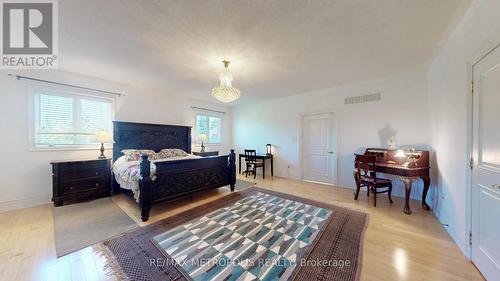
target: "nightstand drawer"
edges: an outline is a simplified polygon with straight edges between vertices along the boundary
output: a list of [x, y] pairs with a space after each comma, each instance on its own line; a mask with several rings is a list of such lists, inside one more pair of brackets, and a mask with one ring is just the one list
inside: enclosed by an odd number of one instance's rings
[[195, 151], [191, 153], [194, 155], [204, 157], [217, 156], [219, 155], [219, 151], [213, 151], [197, 152]]
[[93, 178], [105, 177], [108, 173], [108, 171], [102, 168], [85, 168], [87, 169], [76, 170], [76, 169], [71, 171], [71, 173], [63, 173], [61, 176], [62, 181], [65, 182], [79, 180], [83, 180]]
[[105, 161], [74, 161], [76, 162], [71, 162], [61, 163], [58, 168], [62, 171], [69, 171], [73, 172], [83, 170], [101, 170], [104, 168], [109, 166], [107, 162]]
[[89, 191], [97, 189], [102, 189], [110, 186], [106, 182], [107, 178], [105, 177], [97, 177], [99, 178], [94, 178], [82, 180], [77, 180], [65, 182], [63, 184], [63, 189], [65, 193], [72, 193], [85, 191]]

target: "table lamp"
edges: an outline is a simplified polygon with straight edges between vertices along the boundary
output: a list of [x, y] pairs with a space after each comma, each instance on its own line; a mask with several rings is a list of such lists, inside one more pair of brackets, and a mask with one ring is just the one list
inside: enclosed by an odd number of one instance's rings
[[101, 153], [98, 159], [105, 159], [106, 157], [104, 154], [105, 149], [104, 148], [104, 143], [111, 143], [112, 141], [110, 133], [107, 131], [103, 130], [96, 133], [96, 140], [101, 143], [100, 153], [101, 151]]
[[207, 138], [206, 134], [201, 134], [198, 136], [198, 140], [201, 141], [201, 151], [199, 152], [205, 152], [204, 140], [205, 142], [207, 139]]
[[398, 149], [396, 152], [395, 157], [400, 158], [404, 158], [406, 157], [406, 153], [405, 153], [404, 149]]
[[266, 153], [267, 155], [271, 155], [272, 154], [271, 149], [271, 144], [267, 144], [266, 147]]
[[402, 158], [403, 158], [407, 161], [402, 165], [405, 167], [417, 167], [418, 161], [421, 157], [421, 152], [416, 151], [414, 147], [409, 147], [406, 149], [398, 149], [396, 152], [395, 157]]

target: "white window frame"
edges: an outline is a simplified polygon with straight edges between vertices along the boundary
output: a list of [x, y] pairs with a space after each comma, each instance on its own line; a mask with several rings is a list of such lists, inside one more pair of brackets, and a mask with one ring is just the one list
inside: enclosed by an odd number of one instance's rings
[[192, 143], [200, 147], [201, 143], [202, 142], [197, 139], [197, 127], [196, 116], [198, 115], [202, 115], [204, 116], [220, 118], [221, 120], [221, 129], [220, 127], [221, 133], [221, 139], [220, 143], [212, 143], [204, 142], [204, 146], [209, 147], [219, 147], [224, 145], [224, 138], [225, 114], [206, 110], [194, 110], [193, 119], [194, 119], [193, 124], [194, 122], [193, 128], [194, 130]]
[[[100, 150], [100, 144], [88, 144], [66, 145], [42, 145], [36, 144], [36, 134], [38, 130], [39, 122], [39, 116], [37, 104], [37, 100], [40, 94], [44, 93], [67, 97], [91, 99], [102, 101], [107, 101], [111, 103], [111, 120], [115, 121], [116, 102], [115, 97], [108, 95], [101, 95], [88, 92], [84, 90], [80, 92], [71, 91], [52, 87], [35, 87], [30, 88], [29, 107], [29, 151], [60, 151], [83, 150]], [[104, 144], [105, 149], [112, 149], [113, 145], [111, 144]], [[111, 135], [112, 133], [112, 127], [111, 129]]]

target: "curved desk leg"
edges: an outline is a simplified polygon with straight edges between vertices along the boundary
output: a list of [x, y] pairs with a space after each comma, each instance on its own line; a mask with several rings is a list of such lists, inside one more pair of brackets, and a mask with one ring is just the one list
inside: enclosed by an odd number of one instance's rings
[[356, 189], [354, 199], [357, 200], [358, 198], [358, 197], [360, 190], [360, 186], [358, 178], [358, 172], [359, 171], [355, 170], [354, 169], [353, 174], [355, 181], [356, 185]]
[[405, 214], [409, 215], [412, 213], [411, 209], [409, 205], [410, 197], [411, 193], [412, 181], [410, 178], [406, 177], [401, 177], [400, 179], [402, 180], [405, 186], [405, 205], [403, 211]]
[[422, 198], [422, 208], [427, 211], [428, 211], [431, 209], [429, 205], [426, 202], [426, 198], [430, 185], [430, 177], [428, 176], [423, 176], [422, 179], [424, 184]]

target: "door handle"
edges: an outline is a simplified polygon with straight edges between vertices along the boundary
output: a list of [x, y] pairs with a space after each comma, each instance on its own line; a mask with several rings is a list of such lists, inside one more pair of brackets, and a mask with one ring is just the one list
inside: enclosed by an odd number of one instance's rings
[[500, 184], [495, 184], [490, 187], [493, 189], [500, 190]]
[[331, 154], [335, 153], [332, 151], [327, 152], [330, 154]]

